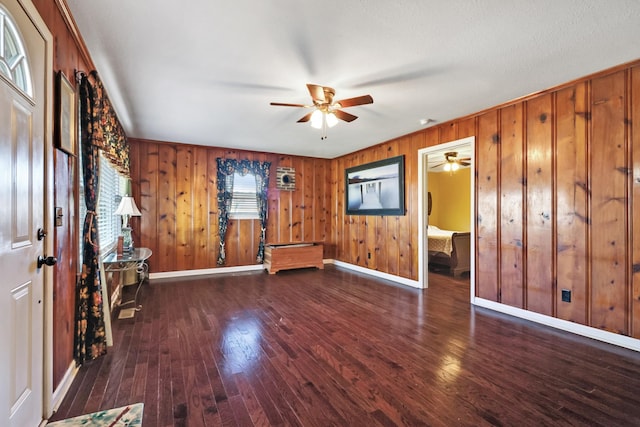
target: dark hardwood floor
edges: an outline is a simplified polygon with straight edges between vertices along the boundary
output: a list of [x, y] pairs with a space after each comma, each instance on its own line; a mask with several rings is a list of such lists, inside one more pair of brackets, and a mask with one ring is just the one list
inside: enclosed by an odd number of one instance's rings
[[114, 344], [107, 356], [83, 365], [53, 420], [144, 401], [144, 426], [356, 426], [430, 425], [437, 426], [543, 426], [584, 425], [623, 426], [640, 425], [640, 353], [630, 351], [470, 306], [468, 282], [432, 273], [429, 290], [416, 290], [329, 266], [324, 270], [283, 271], [274, 276], [263, 273], [232, 274], [175, 280], [158, 280], [145, 284], [141, 292], [142, 309], [134, 319], [114, 320]]

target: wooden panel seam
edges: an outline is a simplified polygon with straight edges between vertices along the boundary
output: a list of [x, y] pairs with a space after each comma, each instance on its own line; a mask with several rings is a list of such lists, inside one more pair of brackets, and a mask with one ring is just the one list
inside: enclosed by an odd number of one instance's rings
[[551, 192], [551, 209], [552, 220], [551, 224], [552, 232], [552, 240], [551, 244], [552, 250], [551, 258], [552, 276], [552, 291], [551, 295], [552, 301], [552, 316], [558, 318], [558, 287], [557, 246], [558, 242], [557, 233], [557, 193], [558, 189], [557, 178], [557, 97], [558, 91], [551, 93], [551, 169], [551, 183], [552, 187]]
[[625, 247], [627, 250], [626, 257], [625, 282], [627, 285], [627, 299], [625, 309], [628, 335], [633, 337], [633, 297], [634, 287], [632, 271], [633, 261], [633, 177], [633, 150], [632, 152], [633, 142], [631, 139], [632, 133], [630, 128], [631, 124], [632, 99], [632, 82], [631, 78], [632, 74], [629, 67], [625, 71], [625, 85], [624, 92], [625, 96], [624, 117], [625, 164], [627, 176], [625, 183], [625, 191], [627, 199], [627, 213], [625, 221], [626, 238]]
[[592, 114], [593, 108], [592, 81], [590, 78], [587, 82], [586, 96], [587, 98], [586, 107], [587, 111], [586, 116], [588, 120], [586, 133], [587, 133], [585, 145], [587, 155], [585, 157], [587, 196], [587, 203], [586, 210], [587, 214], [586, 241], [586, 256], [587, 264], [585, 273], [586, 277], [585, 302], [586, 324], [591, 327], [593, 320], [591, 309], [592, 301], [593, 284], [592, 242], [591, 238], [592, 234], [592, 195], [591, 191], [592, 187], [591, 164], [591, 150], [593, 134], [593, 125]]
[[502, 109], [497, 111], [496, 118], [496, 131], [498, 135], [498, 140], [496, 157], [497, 161], [496, 170], [496, 246], [497, 252], [496, 256], [496, 271], [498, 302], [502, 303], [503, 299], [502, 294], [502, 275], [498, 273], [502, 271], [502, 228], [501, 224], [502, 210], [502, 197], [499, 196], [502, 194], [502, 146], [503, 142], [502, 125]]
[[522, 138], [523, 150], [522, 167], [522, 175], [524, 184], [522, 190], [522, 218], [523, 222], [522, 233], [523, 244], [522, 263], [523, 274], [522, 301], [522, 308], [526, 310], [528, 309], [528, 250], [528, 200], [528, 156], [528, 134], [527, 130], [528, 110], [528, 102], [522, 102]]

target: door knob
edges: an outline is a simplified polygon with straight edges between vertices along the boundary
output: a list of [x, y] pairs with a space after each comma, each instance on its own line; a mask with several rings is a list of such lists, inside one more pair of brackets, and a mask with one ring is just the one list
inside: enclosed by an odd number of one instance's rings
[[37, 240], [42, 240], [46, 237], [47, 233], [41, 228], [40, 227], [37, 231]]
[[37, 264], [38, 268], [42, 268], [43, 265], [52, 266], [56, 264], [57, 263], [57, 259], [55, 257], [51, 256], [46, 257], [40, 256], [38, 256], [37, 260]]

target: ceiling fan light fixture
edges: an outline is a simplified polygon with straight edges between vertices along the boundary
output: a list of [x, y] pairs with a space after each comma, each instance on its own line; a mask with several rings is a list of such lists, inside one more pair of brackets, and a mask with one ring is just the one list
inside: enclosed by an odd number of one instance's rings
[[311, 121], [311, 127], [312, 127], [316, 129], [321, 129], [323, 124], [323, 112], [320, 110], [315, 110], [311, 116], [310, 123]]
[[338, 122], [338, 120], [336, 116], [333, 112], [330, 112], [326, 114], [326, 122], [328, 127], [331, 128], [337, 124]]
[[459, 164], [456, 162], [454, 162], [450, 164], [450, 167], [451, 171], [457, 171], [459, 168]]
[[373, 98], [369, 95], [359, 96], [340, 100], [334, 102], [335, 90], [330, 87], [311, 84], [307, 84], [307, 88], [312, 98], [313, 104], [309, 105], [289, 103], [271, 102], [270, 104], [274, 106], [300, 107], [303, 108], [313, 108], [314, 110], [301, 118], [296, 122], [301, 123], [310, 122], [311, 126], [316, 129], [323, 129], [323, 135], [321, 139], [326, 139], [326, 129], [333, 127], [341, 120], [347, 122], [352, 122], [358, 117], [342, 110], [343, 108], [359, 106], [373, 103]]
[[445, 163], [443, 167], [444, 171], [448, 171], [447, 172], [451, 171], [451, 163]]

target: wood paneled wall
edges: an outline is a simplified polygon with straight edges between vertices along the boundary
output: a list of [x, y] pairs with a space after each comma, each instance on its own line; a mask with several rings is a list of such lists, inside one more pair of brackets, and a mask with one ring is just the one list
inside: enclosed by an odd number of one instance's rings
[[[357, 265], [417, 280], [417, 149], [475, 135], [476, 211], [476, 293], [478, 297], [640, 339], [640, 141], [640, 131], [632, 125], [640, 122], [640, 62], [607, 71], [532, 96], [335, 159], [331, 165], [335, 197], [332, 214], [331, 240], [336, 242], [336, 259]], [[396, 217], [344, 216], [344, 168], [393, 156], [405, 154], [407, 215]], [[571, 302], [562, 302], [562, 289], [571, 291]]]
[[[55, 183], [54, 206], [63, 209], [62, 225], [50, 231], [48, 235], [54, 239], [55, 255], [58, 261], [55, 271], [53, 297], [53, 385], [55, 389], [60, 383], [73, 360], [74, 336], [75, 292], [76, 276], [78, 269], [78, 224], [76, 200], [77, 158], [54, 149], [54, 177]], [[62, 71], [71, 83], [76, 87], [75, 70], [89, 71], [94, 67], [82, 44], [70, 30], [56, 1], [52, 0], [33, 0], [33, 3], [54, 37], [53, 67], [54, 75], [50, 76], [50, 82], [55, 85], [56, 72]], [[53, 143], [53, 135], [50, 139]]]
[[[141, 218], [132, 218], [136, 245], [148, 247], [154, 252], [149, 262], [151, 272], [163, 272], [215, 268], [219, 249], [216, 162], [217, 157], [265, 161], [271, 162], [268, 196], [268, 221], [266, 233], [266, 242], [291, 242], [314, 241], [326, 242], [325, 257], [332, 257], [332, 245], [328, 240], [331, 205], [330, 160], [234, 150], [152, 141], [130, 139], [133, 191], [142, 213]], [[225, 245], [227, 266], [255, 265], [260, 232], [259, 220], [231, 220], [228, 227]], [[295, 168], [296, 191], [277, 190], [276, 185], [276, 170], [278, 166]]]
[[[476, 293], [480, 297], [640, 339], [640, 166], [640, 132], [632, 126], [640, 121], [640, 64], [633, 64], [595, 75], [542, 93], [331, 160], [132, 140], [132, 173], [134, 194], [144, 214], [132, 220], [137, 244], [153, 248], [152, 272], [215, 268], [218, 249], [215, 158], [219, 156], [271, 161], [267, 241], [324, 241], [326, 257], [416, 280], [417, 273], [417, 150], [468, 136], [476, 136]], [[63, 226], [53, 231], [58, 262], [54, 283], [54, 387], [59, 383], [73, 359], [74, 295], [77, 267], [76, 160], [54, 149], [55, 179], [55, 206], [64, 207]], [[344, 216], [344, 168], [405, 154], [407, 215], [394, 217]], [[89, 71], [94, 68], [83, 44], [68, 27], [55, 0], [33, 0], [35, 5], [54, 36], [54, 71], [62, 70], [73, 83], [74, 70]], [[259, 228], [256, 221], [231, 221], [226, 245], [228, 266], [254, 264]], [[292, 192], [275, 190], [275, 167], [288, 166], [296, 168], [297, 191]], [[561, 302], [561, 289], [572, 291], [572, 303]]]
[[[632, 126], [640, 121], [640, 64], [632, 64], [524, 99], [400, 138], [330, 161], [326, 160], [132, 140], [134, 195], [142, 206], [144, 217], [132, 219], [137, 243], [153, 248], [152, 272], [216, 267], [217, 249], [217, 213], [215, 191], [215, 156], [230, 156], [272, 161], [267, 241], [325, 241], [325, 257], [417, 280], [417, 149], [469, 136], [476, 136], [476, 266], [477, 296], [623, 334], [640, 338], [640, 132]], [[55, 150], [55, 206], [64, 207], [63, 226], [53, 231], [58, 262], [54, 284], [53, 384], [55, 389], [73, 360], [74, 309], [77, 260], [76, 182], [77, 160]], [[401, 154], [405, 154], [407, 215], [396, 217], [344, 216], [344, 168]], [[54, 71], [62, 70], [73, 83], [74, 70], [90, 71], [94, 67], [83, 43], [68, 27], [56, 0], [32, 0], [54, 36]], [[228, 265], [254, 264], [258, 229], [256, 222], [234, 221], [229, 227], [227, 243]], [[275, 190], [275, 166], [295, 166], [297, 191], [289, 192]], [[559, 299], [562, 288], [572, 290], [572, 303], [564, 303]]]
[[[418, 268], [418, 149], [474, 135], [475, 129], [475, 118], [469, 118], [402, 137], [332, 160], [332, 182], [334, 198], [332, 217], [331, 239], [336, 245], [336, 259], [352, 264], [411, 279], [417, 280]], [[344, 205], [345, 191], [344, 172], [346, 168], [404, 154], [405, 162], [405, 202], [406, 216], [368, 216], [346, 215]]]

